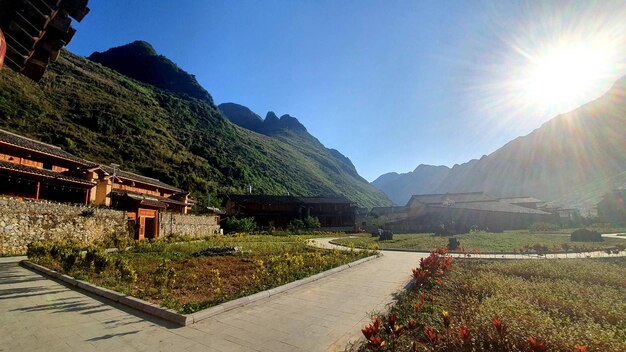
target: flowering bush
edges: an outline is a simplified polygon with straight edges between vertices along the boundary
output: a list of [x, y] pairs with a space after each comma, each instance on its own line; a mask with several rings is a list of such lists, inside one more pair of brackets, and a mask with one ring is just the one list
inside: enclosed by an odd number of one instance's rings
[[[438, 249], [413, 269], [414, 287], [399, 293], [397, 301], [389, 313], [397, 323], [409, 327], [398, 337], [384, 327], [377, 330], [376, 339], [361, 346], [361, 351], [493, 351], [497, 352], [592, 351], [626, 351], [626, 314], [626, 288], [623, 274], [626, 269], [626, 258], [598, 259], [577, 259], [542, 261], [458, 261], [453, 265], [446, 252]], [[378, 326], [390, 318], [380, 315]]]

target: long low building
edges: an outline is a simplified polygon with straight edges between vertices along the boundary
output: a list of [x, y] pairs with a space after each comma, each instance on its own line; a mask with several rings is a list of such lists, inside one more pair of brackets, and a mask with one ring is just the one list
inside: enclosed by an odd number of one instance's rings
[[136, 229], [136, 239], [159, 237], [159, 211], [166, 211], [187, 214], [195, 203], [188, 193], [178, 188], [152, 178], [121, 170], [115, 165], [110, 166], [102, 165], [77, 157], [56, 146], [41, 142], [0, 129], [0, 194], [17, 197], [87, 205], [108, 206], [127, 211], [129, 219]]
[[458, 193], [415, 195], [411, 198], [405, 207], [383, 208], [376, 208], [372, 210], [373, 217], [378, 218], [377, 223], [387, 229], [397, 232], [435, 232], [442, 224], [451, 227], [456, 233], [463, 233], [474, 227], [495, 231], [528, 228], [531, 224], [539, 222], [557, 222], [559, 218], [554, 214], [536, 209], [539, 200], [528, 197], [504, 198], [499, 199], [480, 192]]
[[318, 219], [322, 228], [331, 228], [339, 230], [353, 230], [355, 226], [355, 215], [356, 205], [345, 197], [306, 197], [263, 195], [227, 195], [224, 206], [227, 216], [239, 218], [253, 217], [257, 225], [261, 227], [287, 228], [292, 220], [304, 218], [310, 216]]

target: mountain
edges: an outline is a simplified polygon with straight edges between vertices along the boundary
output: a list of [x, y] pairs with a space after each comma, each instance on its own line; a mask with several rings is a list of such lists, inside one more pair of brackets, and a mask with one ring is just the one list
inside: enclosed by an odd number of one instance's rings
[[[611, 189], [626, 186], [626, 76], [615, 83], [609, 91], [599, 98], [565, 114], [557, 116], [529, 134], [515, 139], [488, 156], [452, 167], [438, 186], [430, 188], [424, 183], [425, 193], [465, 192], [483, 191], [496, 196], [513, 196], [528, 195], [560, 205], [588, 209], [600, 199], [601, 195]], [[378, 187], [395, 200], [390, 190], [415, 187], [414, 182], [424, 182], [407, 177], [399, 177]]]
[[173, 62], [164, 56], [158, 55], [154, 48], [148, 43], [144, 41], [136, 41], [129, 44], [118, 47], [112, 48], [104, 52], [94, 52], [88, 58], [89, 60], [100, 63], [126, 76], [171, 92], [201, 100], [212, 105], [213, 101], [209, 93], [199, 84], [194, 76], [189, 74], [180, 68]]
[[[143, 174], [191, 191], [202, 205], [219, 204], [219, 197], [225, 193], [242, 193], [251, 184], [255, 193], [311, 196], [316, 195], [342, 195], [362, 206], [370, 206], [392, 204], [387, 197], [349, 169], [344, 162], [336, 159], [320, 144], [308, 144], [313, 140], [288, 116], [272, 124], [274, 133], [284, 135], [280, 137], [261, 134], [239, 127], [224, 118], [206, 91], [194, 86], [195, 79], [141, 42], [120, 48], [132, 49], [128, 57], [129, 67], [144, 67], [138, 57], [144, 57], [149, 72], [159, 71], [154, 75], [145, 77], [143, 72], [127, 72], [133, 79], [103, 65], [63, 51], [61, 57], [51, 66], [39, 85], [9, 70], [0, 71], [0, 128], [56, 145], [78, 156], [103, 164], [116, 163], [126, 170]], [[113, 66], [114, 58], [123, 56], [118, 50], [93, 56]]]
[[411, 196], [415, 194], [427, 194], [438, 188], [450, 172], [450, 168], [443, 166], [434, 166], [421, 164], [413, 171], [403, 174], [393, 173], [389, 173], [382, 175], [372, 182], [372, 185], [381, 190], [393, 201], [397, 204], [403, 205], [407, 203]]
[[324, 147], [315, 137], [309, 134], [305, 126], [300, 123], [298, 119], [287, 114], [278, 118], [276, 114], [271, 111], [267, 113], [264, 119], [246, 107], [235, 103], [223, 103], [218, 106], [223, 115], [232, 122], [239, 126], [258, 133], [278, 139], [290, 144], [295, 148], [304, 145], [318, 152], [313, 154], [302, 151], [306, 154], [328, 168], [336, 169], [335, 165], [331, 165], [324, 159], [334, 159], [342, 164], [339, 165], [342, 170], [360, 181], [366, 181], [360, 177], [350, 159], [346, 157], [337, 150]]

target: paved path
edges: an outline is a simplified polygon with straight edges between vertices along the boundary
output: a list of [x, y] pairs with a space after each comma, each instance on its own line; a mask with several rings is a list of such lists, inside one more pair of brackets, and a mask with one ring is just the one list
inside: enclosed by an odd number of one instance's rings
[[[411, 270], [425, 254], [390, 252], [379, 258], [270, 298], [219, 315], [187, 327], [178, 327], [127, 308], [82, 292], [75, 291], [19, 266], [15, 260], [4, 259], [0, 264], [0, 351], [188, 351], [342, 351], [348, 343], [359, 338], [361, 327], [370, 321], [369, 312], [383, 310], [395, 292], [408, 282]], [[316, 240], [316, 245], [331, 246], [327, 240]]]
[[[425, 253], [395, 252], [385, 251], [382, 257], [267, 299], [219, 315], [187, 327], [179, 327], [89, 294], [73, 290], [19, 266], [17, 262], [23, 258], [0, 258], [0, 351], [117, 351], [330, 351], [343, 351], [347, 344], [360, 338], [360, 328], [370, 321], [369, 312], [384, 310], [387, 303], [393, 301], [393, 294], [409, 281], [411, 268], [416, 267]], [[315, 239], [310, 244], [325, 248], [334, 248], [329, 239]]]

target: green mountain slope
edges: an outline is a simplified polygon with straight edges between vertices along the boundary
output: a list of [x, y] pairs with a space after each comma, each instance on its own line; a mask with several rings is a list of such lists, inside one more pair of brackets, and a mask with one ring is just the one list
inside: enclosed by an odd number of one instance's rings
[[384, 195], [359, 177], [343, 171], [342, 164], [334, 158], [321, 155], [317, 146], [310, 149], [307, 145], [255, 133], [230, 123], [209, 100], [194, 98], [166, 87], [167, 91], [131, 79], [101, 65], [64, 51], [58, 61], [52, 65], [39, 85], [8, 70], [0, 72], [0, 128], [60, 146], [74, 154], [101, 163], [116, 163], [129, 170], [153, 177], [190, 191], [204, 204], [219, 204], [218, 197], [227, 192], [241, 193], [250, 184], [256, 193], [306, 195], [343, 195], [362, 206], [386, 205], [390, 202]]

